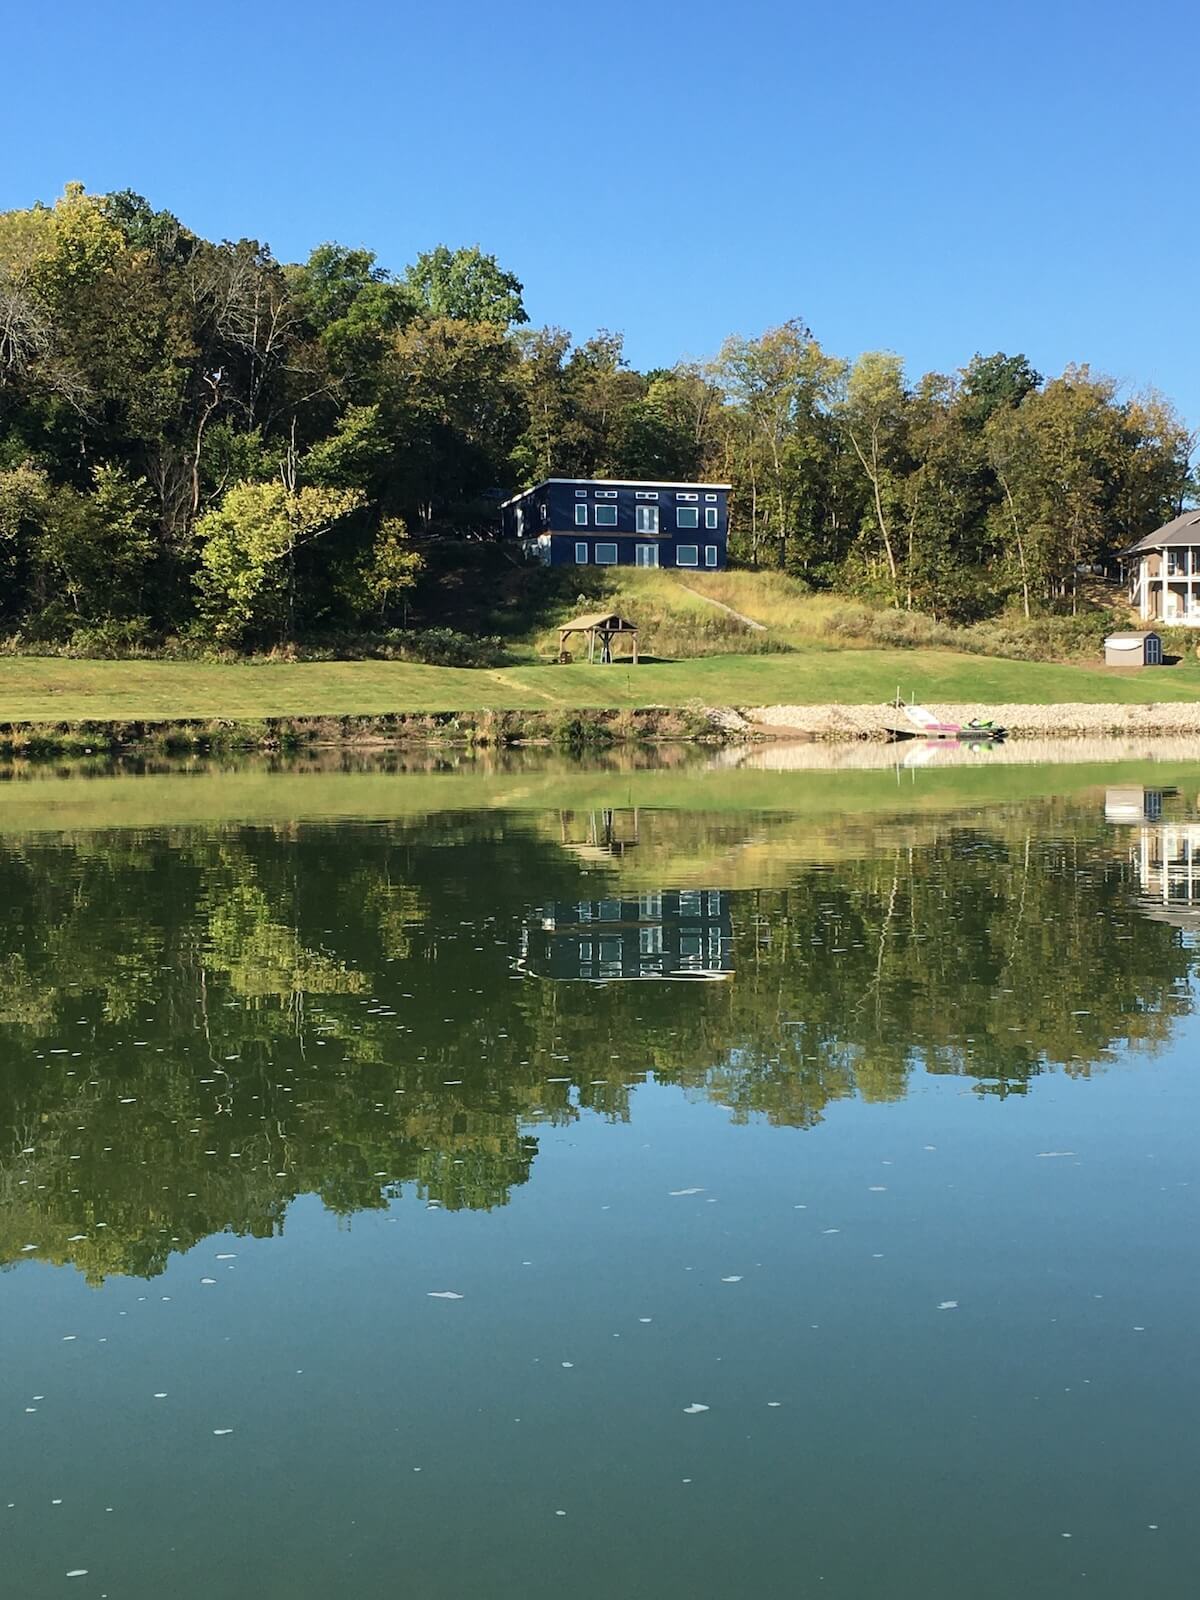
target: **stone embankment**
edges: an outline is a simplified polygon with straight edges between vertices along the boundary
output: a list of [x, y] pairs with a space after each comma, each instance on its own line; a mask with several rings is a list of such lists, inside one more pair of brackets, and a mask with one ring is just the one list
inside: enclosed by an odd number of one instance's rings
[[[930, 703], [927, 708], [942, 721], [963, 724], [975, 718], [988, 719], [1007, 730], [1009, 738], [1124, 736], [1192, 736], [1200, 739], [1200, 702], [1136, 704], [1065, 703], [1059, 705]], [[893, 737], [892, 728], [904, 722], [903, 714], [891, 705], [779, 705], [750, 708], [741, 713], [748, 733], [759, 736], [827, 741], [882, 740]]]

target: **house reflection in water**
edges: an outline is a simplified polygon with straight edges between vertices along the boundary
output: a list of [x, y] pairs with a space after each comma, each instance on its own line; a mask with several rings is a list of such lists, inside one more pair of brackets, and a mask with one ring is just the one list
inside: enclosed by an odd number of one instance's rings
[[1138, 906], [1148, 917], [1200, 934], [1200, 820], [1163, 819], [1163, 800], [1179, 796], [1175, 789], [1119, 789], [1106, 790], [1105, 815], [1110, 822], [1133, 824], [1130, 858], [1139, 886]]
[[721, 890], [662, 890], [617, 898], [545, 904], [530, 914], [522, 935], [522, 969], [535, 976], [558, 981], [715, 981], [733, 976], [729, 894]]

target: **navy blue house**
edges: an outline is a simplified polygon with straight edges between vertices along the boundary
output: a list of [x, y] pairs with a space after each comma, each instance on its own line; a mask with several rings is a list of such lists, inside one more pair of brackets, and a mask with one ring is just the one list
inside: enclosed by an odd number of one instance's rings
[[725, 567], [728, 529], [728, 484], [674, 483], [629, 480], [551, 478], [503, 503], [501, 508], [503, 536], [520, 541], [529, 557], [550, 565], [632, 565], [712, 570]]

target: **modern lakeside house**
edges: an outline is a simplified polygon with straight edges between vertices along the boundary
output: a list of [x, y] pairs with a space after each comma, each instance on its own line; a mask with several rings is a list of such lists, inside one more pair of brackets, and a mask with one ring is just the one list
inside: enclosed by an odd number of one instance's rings
[[1130, 577], [1130, 603], [1139, 613], [1142, 620], [1182, 626], [1200, 626], [1200, 508], [1186, 512], [1136, 543], [1125, 553], [1124, 560], [1132, 563]]
[[549, 565], [632, 565], [655, 567], [718, 569], [726, 565], [729, 484], [573, 478], [550, 478], [502, 503], [502, 535], [520, 541], [528, 556]]

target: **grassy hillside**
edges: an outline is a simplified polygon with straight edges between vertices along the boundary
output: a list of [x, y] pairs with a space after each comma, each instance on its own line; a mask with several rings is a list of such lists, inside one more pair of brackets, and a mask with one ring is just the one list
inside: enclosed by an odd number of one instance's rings
[[1137, 703], [1200, 699], [1200, 666], [1193, 658], [1177, 667], [1130, 673], [1068, 665], [1001, 660], [933, 650], [866, 650], [805, 644], [788, 654], [715, 655], [684, 661], [603, 666], [524, 665], [501, 669], [466, 669], [379, 662], [257, 662], [85, 661], [56, 658], [0, 659], [0, 723], [366, 715], [405, 711], [568, 710], [651, 706], [867, 703], [888, 701], [899, 686], [905, 694], [929, 701], [1052, 704], [1072, 701]]

